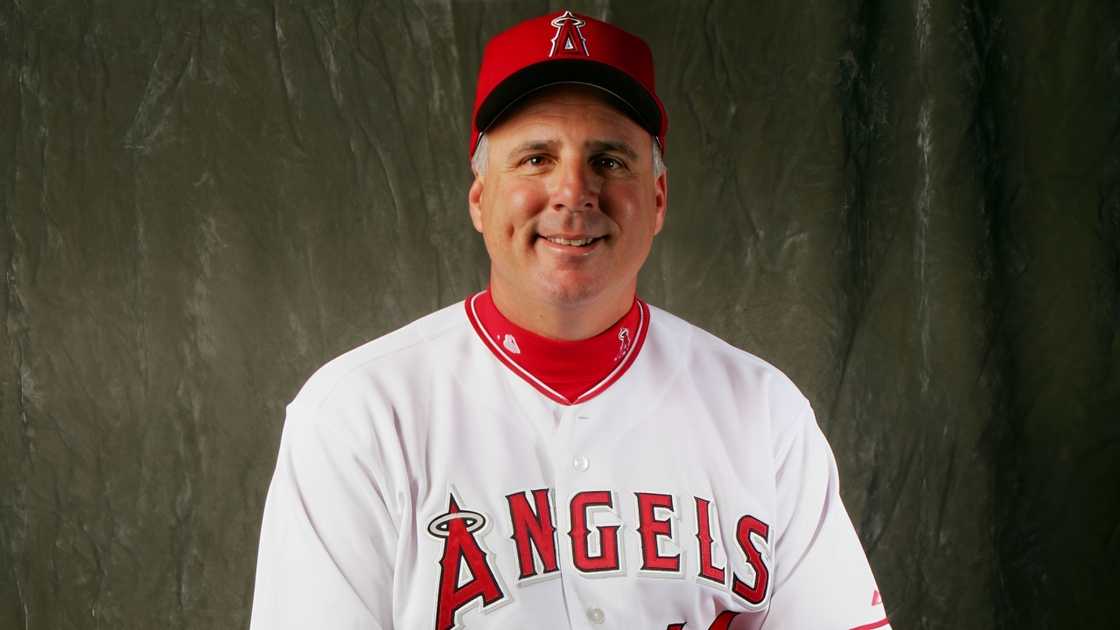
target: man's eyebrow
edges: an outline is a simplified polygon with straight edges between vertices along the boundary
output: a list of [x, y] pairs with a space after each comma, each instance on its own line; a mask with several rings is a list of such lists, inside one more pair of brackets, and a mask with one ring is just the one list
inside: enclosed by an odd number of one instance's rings
[[607, 152], [613, 152], [620, 153], [632, 160], [636, 160], [638, 157], [637, 153], [630, 145], [623, 141], [609, 140], [593, 140], [586, 143], [586, 146], [589, 151], [594, 153]]
[[540, 151], [546, 151], [553, 150], [559, 143], [554, 140], [530, 140], [522, 143], [513, 148], [509, 153], [511, 155], [516, 155], [524, 153]]
[[[591, 153], [613, 152], [620, 153], [635, 161], [638, 157], [637, 151], [626, 142], [619, 140], [590, 140], [585, 143], [585, 149]], [[512, 156], [541, 151], [555, 151], [560, 144], [558, 140], [535, 139], [523, 142], [509, 151], [509, 155]]]

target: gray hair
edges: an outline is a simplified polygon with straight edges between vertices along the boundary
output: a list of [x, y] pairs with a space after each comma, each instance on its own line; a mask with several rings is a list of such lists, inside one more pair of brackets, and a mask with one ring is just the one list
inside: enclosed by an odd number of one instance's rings
[[[485, 175], [488, 158], [488, 139], [487, 135], [483, 134], [479, 138], [475, 152], [471, 159], [471, 170], [477, 176]], [[659, 143], [656, 138], [652, 138], [652, 165], [654, 178], [658, 177], [667, 170], [663, 158]]]

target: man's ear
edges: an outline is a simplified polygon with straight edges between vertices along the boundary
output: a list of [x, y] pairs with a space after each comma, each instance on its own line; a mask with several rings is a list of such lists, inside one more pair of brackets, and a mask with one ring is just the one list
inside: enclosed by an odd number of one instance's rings
[[656, 216], [655, 217], [655, 227], [654, 234], [658, 234], [662, 229], [667, 209], [667, 171], [663, 171], [655, 180], [655, 200], [654, 198]]
[[481, 201], [484, 185], [484, 177], [476, 174], [475, 178], [468, 191], [468, 204], [472, 222], [475, 228], [479, 233], [483, 232]]

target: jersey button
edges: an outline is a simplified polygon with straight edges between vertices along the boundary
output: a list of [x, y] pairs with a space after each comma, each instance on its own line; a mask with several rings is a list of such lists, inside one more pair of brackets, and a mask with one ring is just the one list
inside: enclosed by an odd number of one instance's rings
[[605, 619], [605, 615], [604, 611], [596, 607], [587, 609], [587, 616], [590, 622], [594, 624], [602, 624]]
[[588, 458], [584, 456], [578, 456], [573, 459], [572, 463], [573, 467], [576, 471], [583, 472], [588, 470], [590, 464]]

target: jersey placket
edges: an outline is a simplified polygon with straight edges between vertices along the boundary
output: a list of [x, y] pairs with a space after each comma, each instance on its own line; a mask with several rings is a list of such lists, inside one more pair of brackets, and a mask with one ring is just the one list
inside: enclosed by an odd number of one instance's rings
[[569, 500], [574, 488], [579, 486], [579, 472], [575, 470], [572, 445], [576, 429], [575, 423], [580, 406], [563, 405], [549, 399], [504, 366], [499, 366], [507, 391], [511, 395], [513, 406], [526, 422], [532, 424], [540, 444], [535, 450], [548, 452], [552, 479], [547, 480], [550, 488], [556, 531], [556, 548], [559, 571], [556, 579], [560, 580], [567, 620], [566, 628], [589, 628], [585, 612], [580, 609], [578, 596], [573, 587], [573, 579], [579, 579], [571, 562]]
[[[561, 557], [561, 577], [570, 627], [591, 630], [602, 628], [608, 621], [603, 602], [587, 597], [586, 579], [596, 579], [579, 570], [574, 563], [575, 554], [572, 535], [572, 505], [575, 495], [592, 487], [590, 480], [596, 477], [596, 452], [578, 446], [583, 441], [577, 438], [588, 430], [587, 424], [593, 421], [586, 405], [560, 406], [556, 446], [552, 451], [556, 480], [555, 491], [557, 506], [557, 547]], [[586, 525], [593, 529], [597, 522], [592, 519]]]

